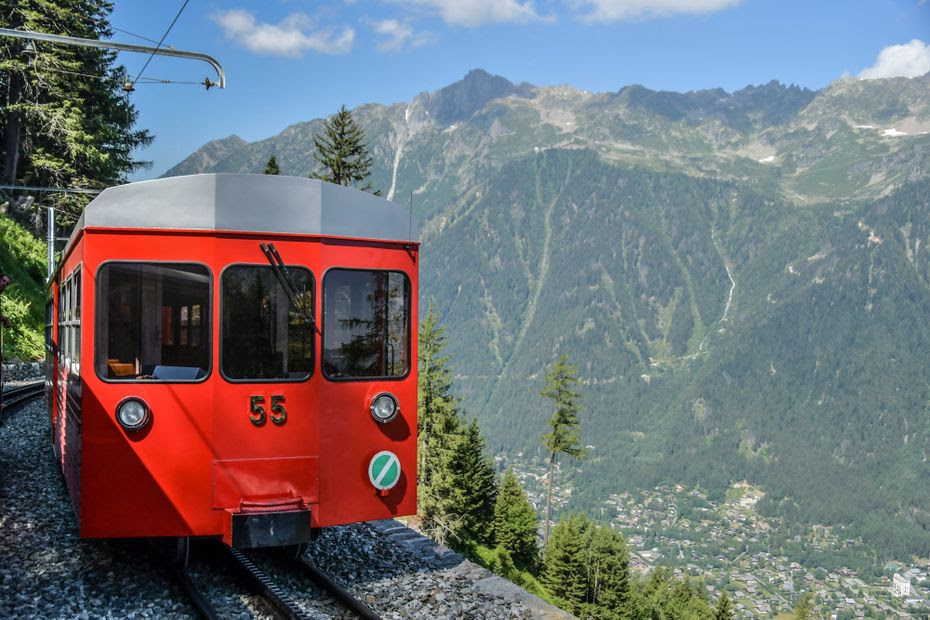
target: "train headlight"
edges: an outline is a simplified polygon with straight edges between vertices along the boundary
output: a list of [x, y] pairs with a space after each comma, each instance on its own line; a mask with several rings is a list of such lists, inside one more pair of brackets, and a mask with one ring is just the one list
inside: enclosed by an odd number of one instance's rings
[[379, 423], [388, 423], [396, 417], [399, 411], [396, 397], [389, 393], [385, 392], [377, 395], [373, 398], [370, 404], [370, 409], [372, 417]]
[[124, 399], [117, 407], [116, 416], [118, 422], [126, 431], [131, 432], [138, 431], [147, 425], [151, 417], [150, 409], [141, 399], [133, 397]]

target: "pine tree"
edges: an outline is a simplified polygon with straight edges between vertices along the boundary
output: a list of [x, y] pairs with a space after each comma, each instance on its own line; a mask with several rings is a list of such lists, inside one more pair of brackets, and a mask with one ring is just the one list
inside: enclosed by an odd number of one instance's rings
[[555, 409], [549, 420], [550, 432], [543, 437], [544, 444], [550, 454], [547, 481], [547, 494], [544, 545], [548, 540], [551, 517], [551, 505], [554, 468], [559, 454], [565, 454], [581, 459], [584, 454], [580, 441], [577, 415], [581, 407], [579, 402], [581, 395], [574, 388], [578, 381], [575, 368], [569, 361], [568, 355], [563, 353], [554, 364], [547, 369], [545, 388], [541, 392], [542, 396], [552, 399]]
[[727, 593], [724, 590], [721, 594], [714, 612], [714, 620], [734, 620], [734, 613], [731, 601]]
[[457, 437], [463, 433], [462, 424], [451, 388], [451, 373], [447, 365], [450, 357], [442, 355], [445, 345], [444, 330], [439, 324], [431, 301], [426, 316], [420, 324], [418, 350], [418, 460], [417, 467], [419, 512], [424, 529], [440, 542], [455, 534], [460, 526], [458, 517], [453, 514], [453, 491], [456, 487], [456, 482], [451, 475], [452, 447]]
[[264, 174], [269, 175], [280, 175], [280, 170], [275, 155], [271, 155], [267, 162], [264, 170]]
[[[343, 104], [337, 113], [325, 121], [322, 134], [314, 136], [315, 151], [313, 156], [320, 169], [309, 176], [314, 178], [346, 186], [356, 186], [370, 176], [372, 160], [365, 143], [364, 133], [360, 126], [356, 123], [348, 109]], [[367, 182], [361, 189], [367, 191], [372, 188]]]
[[494, 510], [497, 493], [497, 482], [492, 460], [485, 453], [485, 441], [481, 434], [477, 420], [473, 419], [463, 432], [455, 438], [451, 450], [451, 458], [448, 464], [449, 473], [453, 481], [453, 487], [449, 491], [452, 498], [451, 512], [458, 517], [460, 537], [464, 535], [477, 542], [487, 544], [492, 540]]
[[538, 560], [537, 532], [538, 528], [538, 520], [535, 512], [512, 469], [507, 469], [500, 483], [494, 511], [494, 538], [497, 543], [509, 552], [514, 561], [524, 567], [534, 568]]
[[[35, 42], [36, 54], [27, 54], [24, 40], [0, 37], [0, 160], [3, 164], [1, 182], [41, 186], [102, 188], [123, 182], [128, 174], [148, 164], [133, 159], [132, 150], [150, 143], [152, 138], [146, 131], [132, 129], [138, 114], [120, 89], [127, 75], [123, 67], [115, 65], [116, 53], [112, 51]], [[108, 21], [113, 5], [105, 0], [62, 0], [55, 2], [20, 0], [0, 4], [0, 21], [5, 27], [96, 39], [112, 36]], [[73, 223], [89, 199], [87, 195], [54, 193], [43, 197], [43, 202], [58, 209], [59, 221], [64, 224]]]
[[587, 583], [586, 606], [589, 616], [599, 618], [620, 618], [629, 607], [630, 597], [629, 551], [622, 535], [603, 525], [589, 527], [585, 542], [586, 552], [586, 575]]
[[586, 568], [584, 539], [590, 524], [584, 514], [574, 514], [565, 519], [561, 519], [554, 528], [546, 549], [543, 579], [545, 586], [560, 607], [576, 615], [580, 614], [587, 594]]
[[810, 620], [813, 616], [813, 596], [811, 592], [806, 592], [800, 599], [793, 609], [795, 616], [795, 620]]

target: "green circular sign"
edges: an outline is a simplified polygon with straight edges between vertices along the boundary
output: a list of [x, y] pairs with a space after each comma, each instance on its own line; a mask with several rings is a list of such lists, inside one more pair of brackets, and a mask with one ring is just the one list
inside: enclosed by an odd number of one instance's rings
[[401, 469], [400, 463], [398, 457], [393, 453], [389, 451], [381, 451], [372, 457], [368, 469], [368, 473], [370, 481], [375, 488], [379, 490], [388, 490], [395, 486], [400, 479]]

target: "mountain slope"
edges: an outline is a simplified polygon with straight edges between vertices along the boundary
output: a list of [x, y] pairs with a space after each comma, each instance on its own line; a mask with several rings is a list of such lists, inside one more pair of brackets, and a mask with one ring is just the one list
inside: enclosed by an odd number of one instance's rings
[[620, 488], [672, 481], [699, 484], [721, 493], [732, 480], [749, 478], [778, 498], [792, 498], [812, 520], [850, 526], [889, 552], [930, 551], [930, 490], [923, 482], [930, 473], [930, 370], [926, 363], [930, 332], [924, 321], [930, 310], [926, 259], [914, 249], [928, 240], [930, 182], [908, 186], [879, 203], [800, 210], [734, 184], [611, 166], [586, 151], [551, 151], [507, 165], [468, 209], [426, 240], [422, 282], [451, 329], [450, 347], [469, 410], [478, 412], [496, 449], [537, 452], [549, 405], [537, 394], [542, 387], [541, 368], [565, 351], [578, 363], [586, 404], [582, 434], [592, 458], [580, 464], [576, 485], [587, 489], [581, 504]]

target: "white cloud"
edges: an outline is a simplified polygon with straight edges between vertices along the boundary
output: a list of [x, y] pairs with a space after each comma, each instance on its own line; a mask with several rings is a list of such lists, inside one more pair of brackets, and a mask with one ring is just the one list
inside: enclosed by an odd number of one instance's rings
[[419, 32], [415, 31], [409, 20], [387, 19], [373, 23], [373, 29], [383, 37], [378, 46], [379, 51], [391, 52], [414, 48], [434, 42], [436, 38], [431, 33], [423, 31]]
[[317, 30], [312, 19], [305, 14], [295, 13], [284, 18], [277, 24], [258, 22], [252, 13], [239, 9], [215, 12], [211, 17], [223, 30], [226, 37], [242, 45], [255, 53], [297, 57], [307, 50], [329, 54], [343, 54], [352, 50], [356, 32], [350, 27], [345, 27], [338, 33], [324, 29]]
[[466, 26], [477, 26], [485, 23], [500, 22], [526, 22], [546, 19], [539, 15], [533, 5], [532, 0], [458, 0], [399, 0], [405, 4], [423, 6], [436, 11], [447, 24]]
[[871, 79], [897, 77], [905, 77], [909, 78], [921, 76], [930, 71], [930, 45], [924, 44], [921, 40], [915, 39], [908, 44], [888, 46], [881, 50], [874, 65], [865, 69], [857, 75], [861, 79]]
[[582, 20], [590, 22], [610, 22], [631, 19], [666, 16], [679, 13], [692, 14], [710, 13], [728, 8], [739, 4], [742, 0], [572, 0], [572, 4], [582, 11]]

